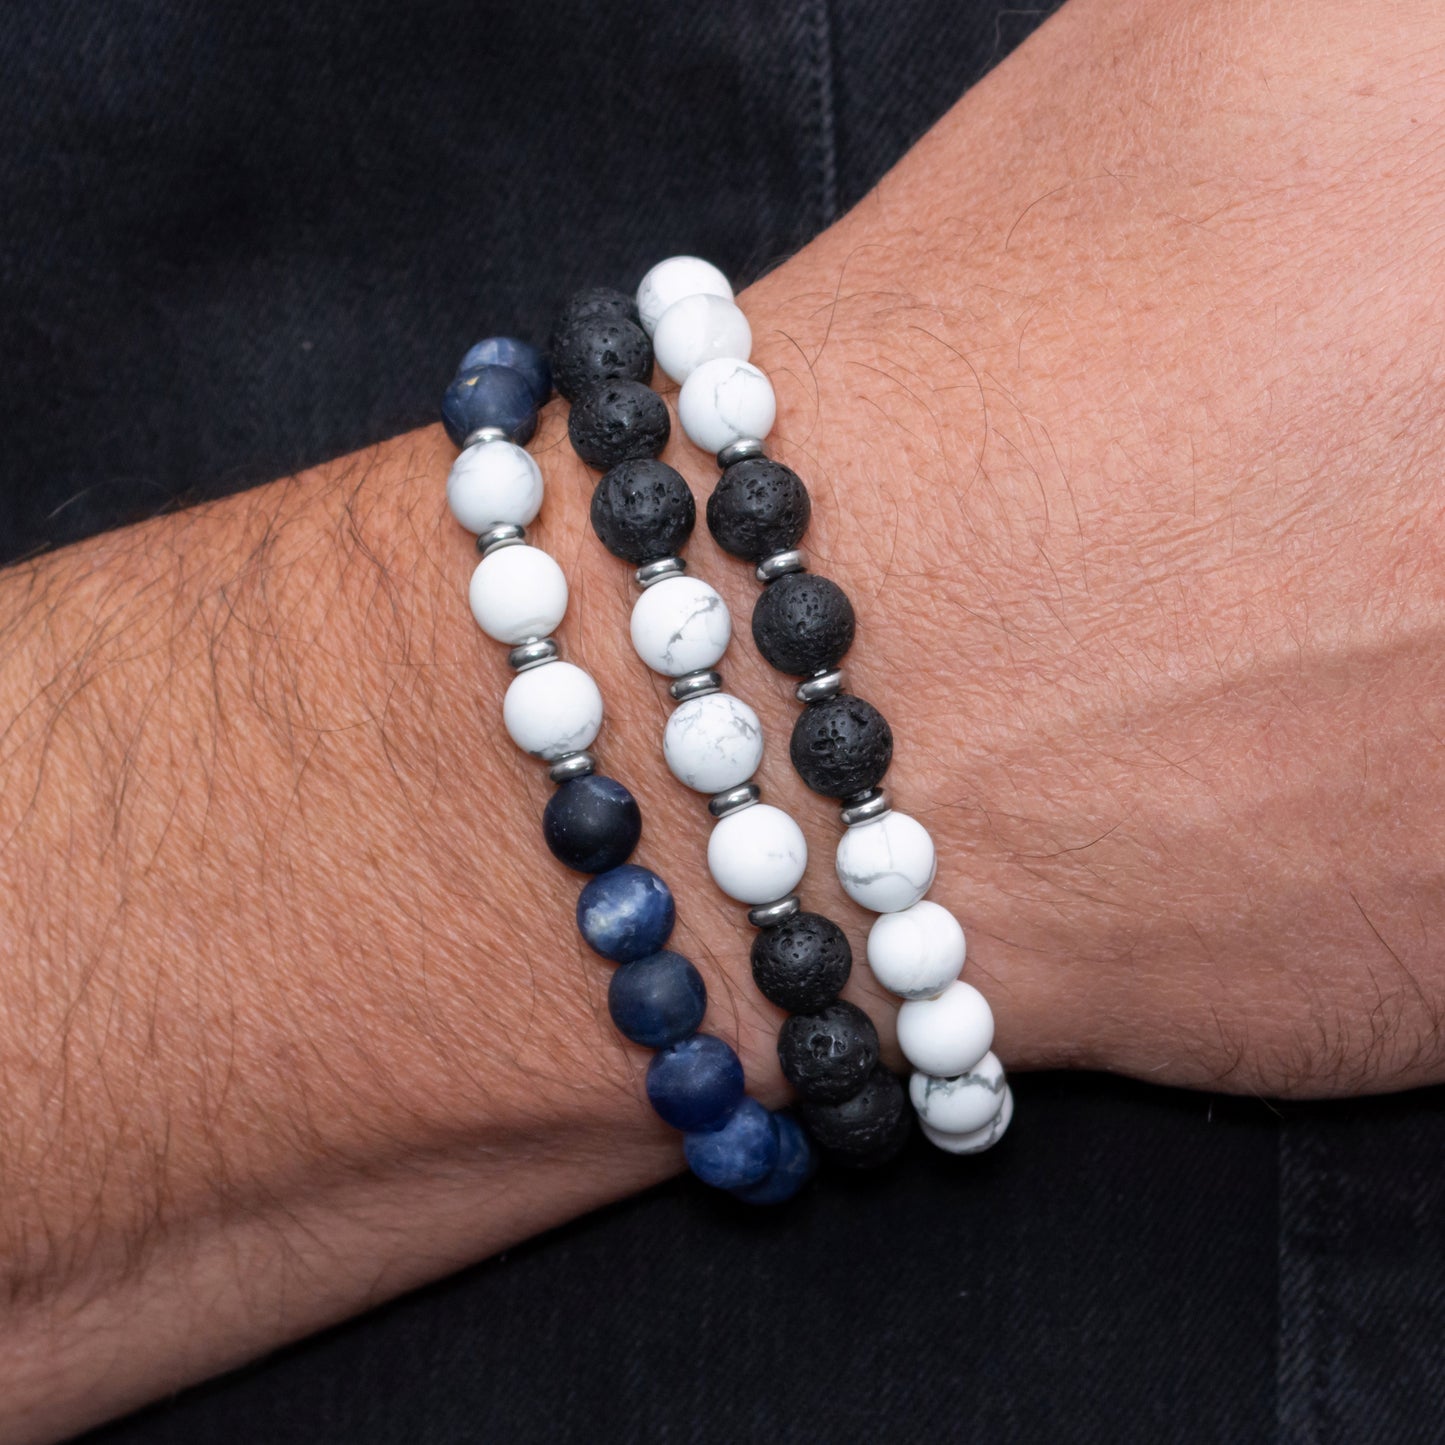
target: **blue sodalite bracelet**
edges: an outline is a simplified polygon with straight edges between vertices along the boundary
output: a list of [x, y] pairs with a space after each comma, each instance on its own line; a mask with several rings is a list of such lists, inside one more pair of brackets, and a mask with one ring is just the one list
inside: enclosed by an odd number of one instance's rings
[[602, 726], [601, 692], [585, 671], [561, 660], [553, 633], [569, 600], [566, 579], [554, 559], [526, 542], [525, 529], [539, 513], [544, 489], [540, 469], [524, 449], [553, 386], [547, 361], [534, 347], [500, 336], [472, 346], [444, 396], [442, 414], [448, 434], [461, 451], [447, 479], [447, 502], [456, 520], [476, 535], [481, 558], [469, 585], [470, 608], [485, 633], [507, 646], [514, 675], [503, 702], [504, 725], [519, 747], [548, 763], [556, 788], [543, 813], [543, 834], [548, 847], [565, 866], [591, 875], [576, 904], [578, 929], [592, 950], [617, 965], [608, 990], [609, 1012], [625, 1038], [656, 1050], [646, 1075], [647, 1097], [660, 1117], [683, 1132], [685, 1157], [697, 1177], [754, 1203], [778, 1203], [794, 1195], [813, 1173], [814, 1152], [798, 1122], [789, 1113], [772, 1113], [745, 1094], [742, 1064], [729, 1044], [699, 1031], [708, 1001], [704, 982], [690, 961], [666, 948], [676, 918], [672, 893], [658, 875], [628, 861], [642, 834], [638, 803], [621, 783], [597, 774], [590, 748]]

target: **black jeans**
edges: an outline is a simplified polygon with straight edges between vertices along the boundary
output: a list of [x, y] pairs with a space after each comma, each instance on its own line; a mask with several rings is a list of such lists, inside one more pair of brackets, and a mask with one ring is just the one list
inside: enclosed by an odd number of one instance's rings
[[[0, 212], [3, 216], [1, 426], [8, 481], [0, 492], [0, 537], [10, 558], [182, 502], [256, 483], [427, 420], [465, 344], [493, 328], [541, 339], [558, 298], [582, 283], [631, 284], [654, 258], [694, 249], [745, 279], [784, 257], [853, 202], [961, 92], [1044, 16], [989, 0], [841, 0], [523, 5], [365, 0], [295, 6], [141, 0], [123, 7], [15, 0], [0, 42]], [[1404, 1441], [1442, 1438], [1445, 1189], [1438, 1091], [1361, 1104], [1277, 1109], [1082, 1076], [1017, 1079], [1018, 1125], [999, 1151], [961, 1166], [917, 1146], [884, 1178], [824, 1180], [792, 1210], [759, 1215], [683, 1181], [588, 1219], [92, 1437], [98, 1442], [663, 1441]]]

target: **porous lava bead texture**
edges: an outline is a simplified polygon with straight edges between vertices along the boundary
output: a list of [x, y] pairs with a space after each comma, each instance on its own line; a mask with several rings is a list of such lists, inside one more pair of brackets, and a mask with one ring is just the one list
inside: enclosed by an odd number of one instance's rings
[[764, 997], [782, 1009], [805, 1014], [823, 1008], [838, 997], [851, 974], [852, 956], [848, 939], [836, 923], [819, 914], [803, 911], [758, 933], [752, 945], [750, 959], [754, 981]]
[[869, 1017], [853, 1004], [839, 1000], [814, 1013], [794, 1014], [785, 1021], [778, 1038], [778, 1057], [785, 1077], [802, 1099], [836, 1104], [852, 1096], [862, 1087], [878, 1061], [878, 1035]]
[[755, 564], [772, 554], [796, 548], [804, 536], [812, 513], [808, 491], [795, 472], [779, 463], [762, 457], [739, 460], [725, 470], [707, 502], [706, 514], [708, 527], [717, 543], [727, 552]]
[[891, 1071], [879, 1064], [858, 1092], [840, 1103], [804, 1101], [798, 1106], [800, 1115], [817, 1142], [841, 1162], [867, 1167], [876, 1166], [896, 1156], [906, 1142], [912, 1124], [903, 1085]]
[[655, 391], [639, 382], [619, 379], [601, 383], [582, 393], [572, 407], [568, 421], [569, 437], [578, 455], [589, 466], [601, 471], [632, 459], [655, 457], [665, 447], [671, 427], [667, 406]]
[[684, 546], [695, 525], [696, 509], [692, 494], [681, 474], [668, 465], [650, 457], [620, 462], [605, 473], [594, 488], [590, 517], [595, 534], [611, 553], [635, 565], [674, 555]]
[[553, 334], [550, 357], [554, 386], [569, 402], [600, 383], [621, 379], [645, 383], [651, 375], [653, 364], [652, 345], [646, 333], [632, 321], [603, 315], [562, 323]]
[[806, 572], [786, 574], [766, 586], [755, 604], [752, 620], [753, 639], [763, 657], [781, 672], [799, 676], [837, 667], [851, 646], [856, 632], [853, 608], [845, 593], [833, 581]]
[[878, 786], [886, 773], [892, 758], [893, 746], [892, 729], [879, 711], [861, 698], [844, 693], [806, 707], [795, 722], [790, 744], [790, 756], [796, 771], [809, 788], [828, 797], [846, 798]]

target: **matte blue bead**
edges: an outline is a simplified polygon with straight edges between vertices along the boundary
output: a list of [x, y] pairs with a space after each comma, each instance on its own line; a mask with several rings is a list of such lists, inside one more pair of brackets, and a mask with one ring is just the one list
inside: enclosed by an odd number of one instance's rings
[[549, 399], [552, 390], [550, 367], [544, 354], [538, 349], [519, 339], [503, 336], [485, 338], [468, 349], [458, 368], [459, 373], [484, 365], [497, 365], [511, 368], [524, 377], [530, 388], [534, 405], [539, 407]]
[[642, 825], [641, 814], [635, 799], [625, 787], [609, 777], [593, 774], [562, 782], [549, 800], [543, 814], [543, 836], [551, 852], [568, 867], [586, 873], [602, 873], [623, 864], [639, 841]]
[[665, 945], [675, 922], [674, 900], [666, 884], [653, 872], [637, 865], [624, 864], [597, 875], [583, 889], [577, 903], [577, 924], [584, 939], [596, 952], [615, 962], [624, 963], [658, 952]]
[[742, 1065], [732, 1048], [715, 1036], [699, 1034], [655, 1054], [646, 1076], [647, 1095], [654, 1109], [663, 1120], [674, 1127], [691, 1132], [721, 1128], [744, 1097], [744, 1075]]
[[790, 1112], [782, 1111], [774, 1115], [779, 1145], [778, 1159], [771, 1172], [757, 1183], [734, 1189], [735, 1196], [749, 1203], [763, 1205], [782, 1203], [796, 1195], [811, 1179], [816, 1170], [817, 1154], [802, 1126]]
[[471, 433], [482, 427], [499, 427], [513, 443], [524, 445], [532, 436], [537, 426], [537, 408], [530, 385], [520, 373], [508, 367], [487, 364], [460, 372], [447, 388], [442, 401], [442, 420], [453, 443], [460, 448]]
[[704, 1183], [723, 1189], [736, 1189], [758, 1184], [770, 1175], [778, 1162], [780, 1143], [773, 1115], [754, 1099], [745, 1097], [720, 1128], [706, 1132], [689, 1132], [684, 1138], [684, 1150], [691, 1171]]
[[667, 950], [622, 965], [611, 977], [608, 994], [609, 1012], [619, 1031], [633, 1042], [655, 1049], [667, 1047], [691, 1036], [704, 1019], [707, 997], [705, 983], [689, 959]]

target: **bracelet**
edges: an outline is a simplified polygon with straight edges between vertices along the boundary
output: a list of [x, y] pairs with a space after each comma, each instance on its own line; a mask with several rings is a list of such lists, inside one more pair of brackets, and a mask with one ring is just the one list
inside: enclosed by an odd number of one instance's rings
[[[661, 740], [667, 767], [684, 786], [707, 795], [714, 824], [707, 846], [708, 869], [724, 894], [749, 907], [748, 918], [760, 931], [751, 954], [760, 992], [791, 1014], [780, 1027], [777, 1050], [783, 1073], [800, 1099], [804, 1119], [837, 1161], [857, 1167], [875, 1167], [894, 1157], [906, 1141], [910, 1118], [902, 1085], [879, 1061], [878, 1034], [864, 1010], [838, 998], [852, 968], [847, 935], [829, 918], [802, 911], [795, 889], [806, 871], [807, 847], [801, 828], [785, 810], [763, 803], [754, 775], [765, 751], [761, 722], [746, 701], [723, 691], [719, 665], [732, 635], [726, 601], [707, 582], [688, 574], [682, 552], [696, 522], [696, 504], [683, 476], [657, 458], [671, 434], [668, 407], [649, 384], [655, 357], [639, 308], [653, 303], [645, 282], [636, 302], [616, 290], [591, 289], [570, 298], [553, 328], [550, 355], [557, 390], [571, 402], [568, 433], [580, 460], [601, 473], [589, 507], [593, 530], [606, 549], [632, 566], [640, 594], [630, 614], [631, 644], [647, 667], [669, 679], [674, 708]], [[718, 323], [707, 332], [715, 355], [748, 356], [751, 332], [724, 279], [704, 262], [694, 262], [693, 293], [705, 282], [727, 289], [727, 299], [695, 294], [668, 313], [716, 306]]]
[[675, 902], [665, 882], [650, 870], [628, 862], [641, 836], [642, 820], [636, 800], [621, 783], [598, 774], [589, 748], [602, 728], [604, 700], [593, 678], [561, 657], [553, 633], [566, 612], [569, 585], [556, 560], [526, 542], [525, 529], [539, 513], [543, 498], [542, 472], [523, 446], [535, 432], [538, 410], [552, 392], [548, 364], [536, 349], [510, 338], [488, 338], [468, 350], [442, 401], [442, 421], [460, 453], [446, 481], [447, 502], [455, 519], [476, 537], [481, 556], [468, 588], [471, 611], [485, 634], [509, 648], [508, 661], [515, 674], [503, 699], [503, 725], [518, 747], [548, 763], [556, 788], [543, 813], [543, 835], [552, 853], [570, 869], [594, 875], [581, 891], [575, 915], [581, 936], [594, 951], [617, 965], [608, 989], [609, 1012], [624, 1038], [656, 1050], [646, 1072], [646, 1095], [660, 1118], [684, 1133], [684, 1156], [696, 1177], [754, 1203], [781, 1202], [798, 1191], [814, 1171], [814, 1154], [805, 1132], [789, 1114], [774, 1114], [746, 1094], [743, 1068], [734, 1049], [717, 1036], [698, 1032], [708, 1003], [705, 983], [691, 961], [665, 948], [675, 921]]

